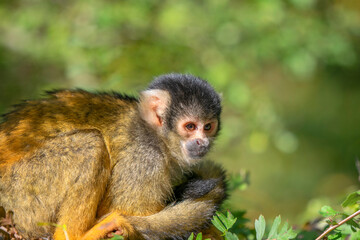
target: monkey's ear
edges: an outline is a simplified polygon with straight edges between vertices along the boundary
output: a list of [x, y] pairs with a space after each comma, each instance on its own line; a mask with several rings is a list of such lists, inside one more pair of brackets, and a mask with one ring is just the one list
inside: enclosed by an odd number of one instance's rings
[[148, 90], [141, 92], [140, 96], [139, 107], [140, 115], [142, 118], [144, 120], [153, 127], [157, 128], [163, 126], [163, 118], [165, 114], [166, 110], [170, 103], [170, 96], [168, 92], [163, 90], [155, 89], [151, 89], [153, 90]]

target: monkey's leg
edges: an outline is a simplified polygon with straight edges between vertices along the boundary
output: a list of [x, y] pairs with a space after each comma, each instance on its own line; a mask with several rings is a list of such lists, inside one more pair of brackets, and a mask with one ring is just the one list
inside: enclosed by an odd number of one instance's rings
[[[66, 158], [83, 163], [79, 167], [79, 173], [69, 172], [68, 174], [76, 176], [75, 181], [67, 191], [67, 194], [60, 206], [58, 219], [58, 223], [67, 226], [67, 233], [70, 240], [77, 239], [97, 240], [106, 237], [106, 234], [116, 229], [121, 229], [124, 236], [132, 235], [136, 239], [142, 239], [125, 218], [116, 212], [111, 213], [96, 223], [96, 216], [97, 208], [104, 194], [105, 190], [110, 174], [110, 162], [108, 152], [101, 135], [96, 131], [81, 135], [76, 134], [76, 141], [83, 143], [81, 146], [71, 145], [70, 155], [64, 154]], [[54, 235], [54, 240], [65, 240], [65, 233], [62, 228], [57, 228]], [[83, 147], [85, 143], [87, 147]]]
[[[110, 166], [108, 154], [101, 134], [96, 130], [75, 131], [66, 135], [46, 139], [40, 148], [13, 164], [2, 177], [0, 182], [4, 188], [1, 199], [5, 209], [14, 211], [14, 222], [21, 235], [27, 238], [49, 237], [55, 232], [55, 240], [65, 239], [64, 231], [60, 228], [55, 229], [48, 223], [55, 223], [65, 225], [70, 239], [76, 239], [83, 235], [95, 222], [95, 217], [98, 203], [103, 195], [110, 172]], [[45, 227], [39, 226], [38, 223], [46, 223]]]
[[[67, 176], [72, 179], [71, 184], [66, 190], [66, 194], [59, 205], [58, 216], [58, 224], [66, 225], [66, 231], [70, 240], [76, 239], [80, 239], [86, 232], [95, 223], [97, 207], [105, 191], [106, 185], [110, 175], [110, 161], [107, 149], [101, 134], [96, 130], [89, 130], [78, 133], [71, 136], [65, 141], [60, 139], [58, 144], [61, 148], [59, 153], [65, 161], [70, 161], [76, 163], [76, 168], [66, 172]], [[61, 228], [57, 228], [54, 235], [54, 240], [61, 240], [65, 239], [65, 231]]]

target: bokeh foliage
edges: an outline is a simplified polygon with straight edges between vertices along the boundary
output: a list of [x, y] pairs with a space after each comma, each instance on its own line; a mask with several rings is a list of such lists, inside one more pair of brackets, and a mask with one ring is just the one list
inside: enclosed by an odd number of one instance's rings
[[251, 172], [251, 185], [245, 192], [233, 194], [230, 204], [235, 208], [246, 209], [252, 219], [261, 214], [271, 217], [281, 213], [283, 217], [294, 219], [310, 204], [307, 211], [318, 201], [329, 201], [355, 188], [356, 174], [354, 159], [359, 155], [360, 137], [360, 81], [360, 5], [359, 1], [299, 0], [248, 0], [168, 1], [62, 0], [43, 1], [39, 0], [13, 0], [0, 2], [0, 112], [4, 112], [21, 99], [39, 97], [42, 92], [54, 88], [80, 87], [91, 90], [116, 90], [134, 94], [145, 86], [154, 76], [168, 72], [188, 72], [208, 79], [224, 97], [223, 132], [211, 157], [217, 161], [222, 162], [229, 171], [235, 173], [244, 168]]

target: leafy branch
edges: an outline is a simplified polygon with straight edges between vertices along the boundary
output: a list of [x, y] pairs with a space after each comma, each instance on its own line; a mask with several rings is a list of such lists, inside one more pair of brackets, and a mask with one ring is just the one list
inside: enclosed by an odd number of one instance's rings
[[[352, 231], [350, 234], [342, 233], [342, 231], [339, 231], [332, 235], [330, 235], [331, 239], [336, 239], [342, 237], [343, 235], [347, 236], [353, 233], [358, 234], [360, 226], [356, 220], [355, 222], [355, 217], [359, 215], [360, 213], [359, 205], [360, 201], [360, 191], [356, 191], [348, 195], [344, 202], [342, 204], [343, 208], [347, 207], [357, 209], [353, 214], [349, 215], [345, 213], [336, 211], [329, 206], [323, 206], [320, 211], [320, 214], [324, 216], [330, 218], [327, 220], [329, 227], [318, 237], [314, 240], [319, 240], [323, 238], [331, 232], [336, 229], [345, 224], [349, 226]], [[338, 223], [332, 219], [340, 215], [346, 217]]]
[[355, 217], [360, 214], [360, 210], [358, 210], [358, 211], [354, 213], [338, 223], [338, 224], [335, 225], [330, 227], [317, 238], [314, 240], [318, 240], [322, 239], [322, 238], [333, 230], [337, 228], [347, 222]]
[[[286, 221], [282, 228], [278, 232], [281, 221], [281, 217], [277, 216], [274, 221], [267, 238], [265, 239], [270, 239], [285, 240], [294, 239], [297, 235], [298, 234], [293, 231], [292, 227], [289, 227], [287, 222]], [[256, 239], [258, 240], [262, 240], [265, 233], [266, 223], [265, 219], [261, 214], [259, 218], [259, 219], [255, 220]]]
[[223, 236], [224, 236], [225, 240], [238, 240], [238, 237], [233, 233], [229, 231], [232, 226], [234, 225], [237, 220], [228, 210], [227, 212], [227, 216], [219, 212], [216, 212], [216, 215], [218, 216], [214, 216], [212, 222], [215, 227], [220, 231], [221, 231]]

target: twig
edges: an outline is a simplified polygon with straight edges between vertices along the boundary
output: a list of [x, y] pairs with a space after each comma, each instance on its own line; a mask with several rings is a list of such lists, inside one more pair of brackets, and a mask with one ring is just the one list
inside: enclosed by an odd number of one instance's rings
[[343, 224], [356, 216], [360, 214], [360, 210], [358, 210], [358, 211], [349, 216], [341, 221], [337, 224], [333, 226], [330, 227], [317, 238], [314, 240], [319, 240], [321, 239], [330, 232]]
[[69, 238], [68, 234], [66, 230], [66, 225], [63, 225], [63, 230], [65, 237], [66, 240], [69, 240]]

